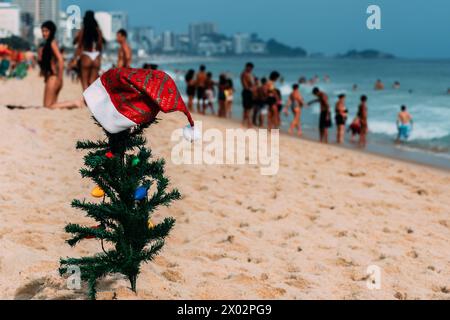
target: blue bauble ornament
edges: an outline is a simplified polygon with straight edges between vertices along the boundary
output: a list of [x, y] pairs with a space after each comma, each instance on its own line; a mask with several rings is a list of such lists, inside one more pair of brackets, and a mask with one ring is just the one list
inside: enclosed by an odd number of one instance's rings
[[148, 187], [142, 186], [138, 188], [137, 188], [135, 192], [135, 200], [140, 201], [146, 198], [147, 196], [148, 191]]

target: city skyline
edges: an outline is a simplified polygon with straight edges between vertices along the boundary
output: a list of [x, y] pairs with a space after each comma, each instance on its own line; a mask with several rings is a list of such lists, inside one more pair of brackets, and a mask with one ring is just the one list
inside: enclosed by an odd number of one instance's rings
[[[83, 9], [114, 11], [126, 9], [129, 14], [130, 26], [152, 26], [159, 32], [170, 30], [179, 33], [187, 33], [187, 27], [191, 22], [212, 21], [218, 25], [221, 32], [229, 35], [240, 32], [256, 32], [265, 40], [274, 38], [291, 46], [301, 46], [311, 53], [320, 52], [331, 55], [345, 52], [352, 49], [364, 49], [371, 48], [409, 58], [450, 58], [450, 48], [443, 39], [448, 36], [450, 29], [447, 14], [450, 10], [450, 4], [439, 0], [419, 1], [413, 0], [406, 3], [398, 1], [380, 0], [373, 1], [363, 0], [301, 0], [297, 1], [281, 0], [275, 2], [267, 0], [245, 1], [230, 0], [226, 2], [215, 2], [208, 0], [174, 0], [169, 3], [159, 1], [133, 0], [134, 5], [125, 7], [122, 0], [97, 1], [89, 0], [62, 0], [61, 5], [78, 4]], [[378, 4], [382, 10], [382, 30], [373, 31], [366, 29], [367, 7], [372, 4]]]
[[[234, 6], [222, 11], [222, 3], [214, 4], [214, 10], [208, 10], [212, 3], [205, 0], [193, 0], [189, 1], [173, 0], [170, 5], [154, 1], [132, 0], [136, 5], [124, 7], [123, 2], [118, 0], [103, 1], [71, 0], [39, 0], [43, 8], [50, 8], [48, 2], [59, 3], [62, 12], [69, 5], [78, 5], [82, 12], [89, 10], [109, 12], [126, 12], [129, 21], [126, 25], [131, 29], [137, 27], [152, 27], [154, 32], [163, 39], [166, 48], [170, 48], [176, 40], [185, 41], [182, 37], [175, 39], [173, 34], [188, 35], [192, 45], [192, 37], [189, 27], [196, 22], [213, 22], [216, 26], [216, 31], [231, 38], [240, 33], [250, 34], [256, 32], [262, 40], [275, 39], [290, 46], [303, 48], [311, 54], [320, 53], [331, 56], [353, 50], [374, 49], [407, 58], [448, 58], [450, 54], [450, 47], [443, 41], [450, 31], [450, 26], [447, 20], [442, 6], [432, 5], [438, 0], [429, 0], [426, 5], [415, 0], [404, 6], [383, 0], [376, 1], [382, 11], [382, 30], [368, 30], [366, 26], [368, 0], [342, 0], [337, 4], [328, 0], [319, 0], [315, 1], [305, 0], [287, 4], [293, 1], [279, 0], [276, 5], [284, 10], [277, 10], [277, 15], [271, 14], [271, 19], [260, 19], [267, 11], [266, 0], [259, 1], [257, 5], [246, 2], [239, 4], [241, 10], [236, 10]], [[2, 2], [20, 3], [24, 6], [32, 5], [36, 1], [22, 0], [3, 0]], [[49, 10], [41, 9], [40, 18], [34, 17], [34, 23], [54, 14], [48, 14]], [[292, 12], [298, 12], [297, 19], [292, 19]], [[114, 35], [108, 34], [108, 40], [112, 40]], [[231, 5], [236, 0], [228, 0]], [[286, 10], [289, 6], [293, 10]], [[450, 4], [444, 4], [450, 8]]]

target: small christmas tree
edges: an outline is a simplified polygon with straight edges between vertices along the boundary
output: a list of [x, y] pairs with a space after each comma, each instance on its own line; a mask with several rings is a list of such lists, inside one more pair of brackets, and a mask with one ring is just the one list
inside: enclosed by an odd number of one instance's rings
[[[171, 202], [180, 198], [180, 193], [176, 190], [166, 192], [169, 181], [164, 175], [164, 160], [151, 161], [151, 151], [145, 147], [146, 141], [142, 134], [144, 129], [151, 125], [148, 123], [114, 134], [105, 131], [107, 138], [103, 141], [81, 141], [77, 143], [77, 149], [90, 150], [84, 159], [85, 167], [80, 170], [82, 177], [91, 179], [98, 185], [91, 194], [95, 197], [103, 197], [103, 203], [95, 203], [77, 200], [72, 201], [72, 207], [85, 211], [88, 217], [95, 219], [99, 224], [95, 227], [82, 226], [77, 224], [70, 224], [65, 227], [66, 232], [72, 234], [72, 238], [67, 241], [70, 246], [74, 246], [84, 239], [90, 239], [94, 238], [101, 241], [102, 252], [89, 257], [61, 259], [60, 275], [65, 274], [69, 266], [79, 266], [81, 273], [81, 280], [86, 281], [88, 285], [90, 298], [95, 300], [97, 280], [108, 274], [117, 273], [125, 275], [130, 282], [131, 288], [136, 293], [136, 282], [140, 269], [141, 263], [150, 261], [157, 255], [164, 245], [164, 240], [168, 235], [175, 222], [174, 218], [165, 218], [163, 222], [153, 226], [150, 220], [152, 214], [159, 205], [169, 206]], [[154, 184], [157, 190], [151, 195], [146, 194]]]

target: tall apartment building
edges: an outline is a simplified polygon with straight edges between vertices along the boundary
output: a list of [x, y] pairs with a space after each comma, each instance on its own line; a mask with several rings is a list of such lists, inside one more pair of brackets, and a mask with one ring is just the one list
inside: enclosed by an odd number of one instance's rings
[[60, 5], [60, 0], [12, 0], [12, 3], [18, 5], [21, 9], [22, 13], [29, 13], [33, 17], [34, 25], [38, 27], [44, 22], [48, 20], [54, 21], [56, 25], [59, 25]]

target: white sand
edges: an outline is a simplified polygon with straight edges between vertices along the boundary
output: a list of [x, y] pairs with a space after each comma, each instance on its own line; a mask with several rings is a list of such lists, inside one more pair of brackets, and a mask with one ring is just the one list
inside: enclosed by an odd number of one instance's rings
[[[170, 161], [170, 132], [186, 123], [183, 114], [164, 115], [161, 122], [148, 130], [147, 137], [155, 156], [167, 158], [166, 174], [171, 178], [171, 185], [180, 189], [184, 199], [158, 211], [152, 219], [157, 222], [167, 216], [176, 217], [177, 223], [161, 255], [151, 264], [143, 265], [136, 297], [128, 288], [128, 282], [118, 275], [107, 278], [99, 284], [99, 299], [310, 299], [450, 299], [450, 176], [448, 172], [282, 136], [280, 140], [280, 170], [277, 176], [262, 176], [256, 166], [175, 166]], [[88, 239], [72, 249], [64, 242], [69, 236], [62, 230], [69, 221], [93, 225], [83, 212], [70, 208], [71, 199], [89, 197], [93, 183], [79, 176], [83, 153], [74, 149], [77, 140], [102, 138], [102, 131], [92, 123], [88, 110], [54, 111], [43, 109], [12, 111], [0, 106], [0, 209], [0, 299], [84, 299], [86, 291], [70, 291], [57, 272], [59, 257], [87, 255], [100, 251], [99, 243]], [[13, 80], [0, 84], [0, 105], [11, 104], [42, 105], [42, 81], [33, 75], [22, 82]], [[368, 265], [377, 265], [382, 269], [381, 290], [368, 290], [364, 279]], [[236, 123], [195, 115], [208, 128], [236, 127]], [[67, 80], [61, 100], [79, 97], [81, 89]]]

